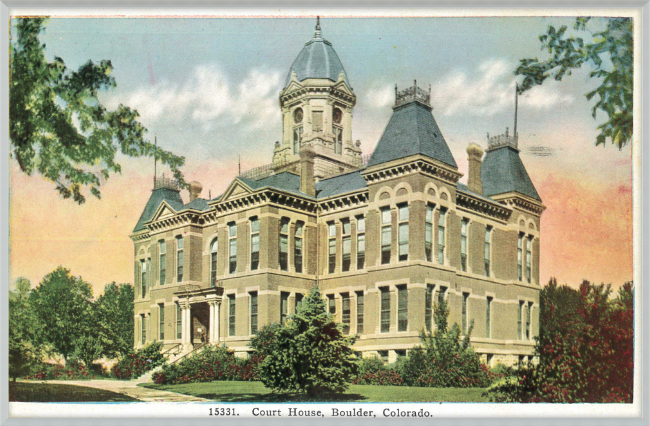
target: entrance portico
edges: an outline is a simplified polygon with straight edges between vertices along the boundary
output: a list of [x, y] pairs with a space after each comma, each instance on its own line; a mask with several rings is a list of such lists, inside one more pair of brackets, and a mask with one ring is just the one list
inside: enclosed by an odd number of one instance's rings
[[182, 352], [190, 352], [195, 346], [195, 344], [205, 344], [218, 345], [220, 338], [219, 328], [220, 308], [223, 292], [223, 287], [201, 288], [197, 286], [185, 286], [179, 291], [174, 293], [178, 300], [181, 310], [181, 334]]

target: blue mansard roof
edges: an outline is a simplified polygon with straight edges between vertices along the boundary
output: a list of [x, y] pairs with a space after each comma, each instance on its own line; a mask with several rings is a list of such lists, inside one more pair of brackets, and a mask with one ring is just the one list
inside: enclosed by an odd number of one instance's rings
[[455, 160], [431, 112], [431, 108], [419, 102], [414, 101], [404, 105], [396, 107], [368, 163], [368, 167], [417, 154], [421, 154], [446, 164], [457, 169]]

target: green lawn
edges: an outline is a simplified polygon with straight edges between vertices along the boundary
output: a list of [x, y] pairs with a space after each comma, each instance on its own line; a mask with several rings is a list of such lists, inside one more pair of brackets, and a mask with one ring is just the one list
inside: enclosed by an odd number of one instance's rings
[[[375, 402], [487, 402], [487, 398], [483, 396], [484, 388], [428, 388], [397, 386], [351, 385], [347, 392], [333, 397], [321, 398], [317, 401]], [[170, 385], [163, 385], [147, 384], [141, 385], [149, 388], [169, 391], [225, 402], [283, 402], [308, 401], [307, 397], [300, 394], [284, 394], [273, 393], [259, 382], [215, 381], [213, 382]]]
[[13, 382], [9, 382], [9, 401], [26, 402], [119, 402], [138, 401], [138, 400], [122, 394], [95, 388], [74, 385], [43, 383]]

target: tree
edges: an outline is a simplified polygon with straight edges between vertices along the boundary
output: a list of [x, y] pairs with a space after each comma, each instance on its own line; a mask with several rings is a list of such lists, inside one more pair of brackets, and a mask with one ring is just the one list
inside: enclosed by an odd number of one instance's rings
[[620, 288], [617, 299], [612, 299], [610, 285], [596, 285], [584, 280], [579, 290], [555, 288], [541, 293], [541, 305], [554, 306], [554, 300], [544, 300], [562, 293], [569, 294], [574, 291], [578, 298], [576, 313], [569, 316], [563, 322], [551, 317], [563, 314], [558, 310], [549, 310], [546, 315], [540, 314], [540, 330], [555, 328], [552, 332], [544, 332], [535, 347], [540, 361], [537, 366], [530, 365], [519, 370], [515, 379], [501, 383], [490, 390], [494, 401], [525, 402], [580, 402], [593, 403], [632, 402], [633, 394], [634, 348], [634, 314], [632, 301], [633, 289], [631, 282]]
[[[579, 69], [588, 63], [594, 67], [590, 74], [590, 78], [602, 79], [601, 86], [586, 94], [588, 101], [598, 94], [599, 98], [592, 110], [592, 115], [595, 119], [599, 110], [607, 115], [608, 121], [598, 126], [600, 133], [596, 139], [596, 145], [605, 145], [608, 138], [620, 149], [631, 141], [633, 130], [633, 84], [634, 80], [633, 39], [633, 22], [631, 18], [599, 18], [606, 22], [606, 29], [592, 33], [592, 37], [589, 41], [579, 37], [566, 35], [567, 27], [563, 26], [556, 30], [554, 26], [549, 26], [547, 33], [539, 37], [543, 50], [547, 50], [551, 57], [543, 62], [536, 58], [522, 59], [514, 74], [526, 76], [519, 89], [520, 93], [542, 84], [551, 76], [558, 81], [571, 74], [572, 70]], [[578, 31], [588, 31], [587, 27], [592, 19], [588, 17], [578, 17], [573, 28]]]
[[45, 58], [45, 44], [40, 44], [39, 35], [44, 29], [46, 18], [18, 18], [16, 27], [17, 41], [10, 44], [10, 138], [13, 156], [24, 173], [31, 175], [35, 172], [52, 181], [63, 198], [71, 198], [80, 205], [86, 198], [82, 192], [86, 187], [94, 197], [100, 198], [100, 185], [112, 174], [121, 172], [121, 166], [115, 161], [118, 151], [126, 156], [135, 157], [145, 156], [154, 157], [170, 167], [176, 179], [184, 186], [185, 182], [179, 168], [184, 164], [184, 157], [180, 157], [159, 148], [144, 139], [145, 129], [137, 120], [139, 116], [137, 111], [120, 104], [115, 111], [108, 111], [98, 100], [98, 91], [116, 87], [116, 80], [110, 75], [113, 68], [110, 61], [104, 60], [97, 64], [89, 61], [76, 71], [67, 69], [63, 60], [57, 56], [51, 63]]
[[110, 358], [115, 358], [123, 356], [131, 352], [134, 344], [134, 293], [133, 286], [129, 284], [117, 284], [114, 282], [105, 286], [104, 292], [97, 300], [94, 307], [99, 340], [101, 349], [101, 355]]
[[31, 290], [31, 284], [27, 278], [18, 278], [15, 287], [15, 291], [9, 291], [9, 373], [14, 381], [18, 377], [27, 373], [31, 365], [40, 359], [41, 353], [41, 348], [39, 336], [39, 325], [35, 319], [29, 304], [29, 294]]
[[37, 288], [30, 294], [29, 301], [37, 318], [45, 328], [43, 337], [46, 342], [52, 345], [56, 352], [62, 355], [67, 362], [69, 356], [73, 354], [81, 337], [86, 336], [92, 336], [96, 329], [93, 319], [92, 292], [91, 286], [79, 277], [73, 277], [69, 270], [60, 266], [56, 270], [45, 276]]
[[269, 354], [260, 367], [260, 379], [265, 386], [275, 390], [306, 392], [311, 398], [325, 393], [345, 391], [357, 368], [357, 357], [351, 348], [357, 337], [344, 335], [332, 316], [327, 311], [319, 289], [315, 286], [304, 300], [301, 307], [277, 332], [270, 346]]

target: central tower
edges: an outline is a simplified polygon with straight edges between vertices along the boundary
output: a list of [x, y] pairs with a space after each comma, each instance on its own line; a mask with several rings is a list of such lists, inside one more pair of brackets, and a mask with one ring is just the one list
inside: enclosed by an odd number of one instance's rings
[[331, 43], [322, 37], [318, 17], [314, 37], [306, 43], [289, 70], [284, 87], [279, 96], [279, 101], [282, 112], [283, 134], [282, 141], [276, 143], [273, 158], [273, 167], [276, 172], [287, 170], [295, 170], [300, 157], [300, 150], [310, 147], [314, 154], [314, 175], [316, 179], [356, 169], [362, 166], [360, 142], [353, 143], [351, 126], [352, 112], [356, 102], [356, 98], [342, 64]]

